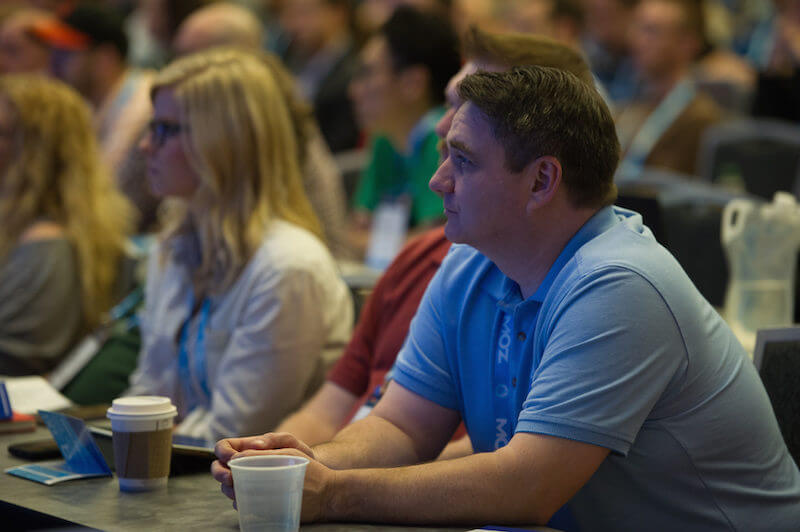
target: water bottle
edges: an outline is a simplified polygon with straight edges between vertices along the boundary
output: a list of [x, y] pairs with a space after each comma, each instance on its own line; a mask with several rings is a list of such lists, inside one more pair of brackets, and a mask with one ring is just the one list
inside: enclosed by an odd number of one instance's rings
[[755, 344], [755, 336], [758, 329], [791, 325], [794, 311], [794, 283], [798, 249], [800, 245], [800, 208], [792, 194], [777, 191], [771, 203], [758, 203], [745, 199], [735, 199], [728, 203], [723, 211], [721, 237], [729, 265], [730, 275], [725, 299], [724, 316], [736, 335], [751, 355]]

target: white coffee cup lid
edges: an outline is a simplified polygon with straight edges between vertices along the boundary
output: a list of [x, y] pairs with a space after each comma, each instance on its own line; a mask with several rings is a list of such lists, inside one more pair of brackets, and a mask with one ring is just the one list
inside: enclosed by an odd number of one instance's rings
[[112, 418], [115, 416], [126, 417], [151, 416], [168, 417], [177, 415], [177, 409], [171, 402], [170, 398], [158, 396], [133, 396], [114, 399], [111, 406], [107, 411], [107, 417]]

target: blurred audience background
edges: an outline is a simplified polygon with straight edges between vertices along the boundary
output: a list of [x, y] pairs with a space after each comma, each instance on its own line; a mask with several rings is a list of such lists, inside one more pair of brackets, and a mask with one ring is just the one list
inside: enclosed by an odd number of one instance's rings
[[[125, 251], [136, 245], [141, 263], [174, 211], [147, 179], [147, 158], [136, 146], [154, 129], [152, 95], [155, 73], [177, 60], [224, 45], [254, 55], [275, 80], [289, 117], [303, 191], [320, 226], [320, 240], [327, 246], [356, 298], [356, 308], [404, 241], [443, 222], [441, 200], [426, 187], [441, 157], [434, 125], [447, 113], [446, 82], [455, 74], [486, 66], [463, 57], [492, 56], [493, 50], [471, 50], [480, 34], [503, 35], [499, 42], [515, 43], [514, 35], [532, 36], [563, 45], [591, 67], [591, 78], [614, 114], [624, 156], [617, 174], [621, 205], [642, 210], [647, 222], [716, 306], [727, 271], [719, 241], [720, 206], [734, 195], [754, 195], [768, 200], [778, 189], [800, 194], [800, 0], [211, 0], [32, 0], [0, 3], [0, 214], [5, 229], [0, 237], [0, 279], [0, 299], [16, 301], [0, 309], [0, 373], [41, 373], [50, 370], [89, 331], [109, 319], [109, 310], [121, 297], [115, 279], [128, 277], [120, 265]], [[22, 283], [38, 287], [24, 298], [16, 287]], [[42, 291], [48, 291], [53, 305], [42, 310]], [[221, 124], [211, 124], [218, 136], [227, 134]], [[143, 267], [133, 284], [146, 283]], [[67, 112], [76, 119], [56, 118]]]

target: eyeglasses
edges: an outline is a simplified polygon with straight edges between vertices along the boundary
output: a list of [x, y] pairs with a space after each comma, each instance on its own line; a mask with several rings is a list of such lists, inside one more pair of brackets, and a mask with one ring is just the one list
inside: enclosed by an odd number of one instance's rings
[[181, 125], [176, 123], [158, 120], [151, 120], [148, 124], [148, 130], [153, 143], [157, 147], [161, 147], [165, 143], [167, 139], [173, 137], [179, 133], [183, 128]]

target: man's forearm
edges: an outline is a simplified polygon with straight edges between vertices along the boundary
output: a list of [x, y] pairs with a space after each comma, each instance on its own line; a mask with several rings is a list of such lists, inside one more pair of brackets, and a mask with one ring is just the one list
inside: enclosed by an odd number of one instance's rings
[[354, 521], [426, 524], [485, 524], [491, 522], [509, 524], [543, 524], [586, 483], [609, 453], [609, 449], [577, 441], [536, 434], [517, 433], [507, 446], [493, 452], [475, 454], [460, 458], [389, 469], [372, 469], [333, 471], [321, 498], [318, 518], [335, 521]]
[[477, 525], [491, 523], [516, 524], [545, 524], [552, 513], [545, 497], [541, 496], [533, 471], [521, 471], [513, 472], [498, 453], [482, 453], [458, 459], [391, 469], [369, 469], [336, 471], [323, 511], [323, 519], [327, 521], [362, 522], [381, 522], [425, 525], [438, 524], [454, 524]]
[[329, 442], [313, 447], [315, 458], [332, 469], [350, 469], [374, 467], [393, 467], [418, 463], [422, 458], [417, 455], [411, 438], [396, 426], [381, 417], [369, 416], [344, 428]]

